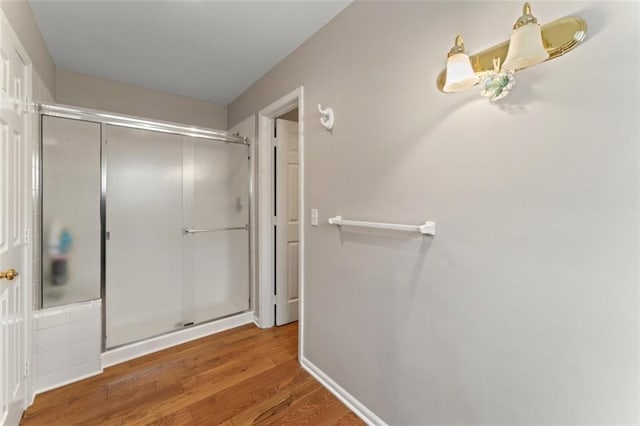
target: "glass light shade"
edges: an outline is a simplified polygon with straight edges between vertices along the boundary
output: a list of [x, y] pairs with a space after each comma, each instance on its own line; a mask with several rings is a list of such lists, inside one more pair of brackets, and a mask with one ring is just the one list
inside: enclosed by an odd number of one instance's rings
[[475, 73], [471, 65], [469, 57], [464, 53], [456, 53], [448, 58], [446, 69], [446, 81], [442, 91], [447, 92], [457, 92], [465, 90], [472, 87], [478, 83], [479, 78]]
[[535, 23], [529, 23], [514, 30], [511, 37], [507, 55], [503, 64], [502, 69], [509, 70], [516, 70], [528, 67], [537, 64], [546, 60], [549, 56], [543, 45], [540, 26]]

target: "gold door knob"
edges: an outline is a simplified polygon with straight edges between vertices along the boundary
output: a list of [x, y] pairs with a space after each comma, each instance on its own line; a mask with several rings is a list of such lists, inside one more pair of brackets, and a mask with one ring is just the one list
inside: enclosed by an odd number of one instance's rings
[[15, 269], [8, 269], [7, 271], [3, 272], [0, 271], [0, 280], [2, 279], [6, 279], [10, 281], [14, 280], [19, 274]]

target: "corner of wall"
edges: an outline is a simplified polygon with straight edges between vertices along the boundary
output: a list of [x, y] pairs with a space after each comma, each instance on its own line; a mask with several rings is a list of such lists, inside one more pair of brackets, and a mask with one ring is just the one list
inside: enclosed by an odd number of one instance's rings
[[342, 387], [312, 362], [302, 354], [300, 358], [301, 366], [337, 398], [366, 423], [369, 425], [380, 426], [385, 426], [386, 423], [350, 393]]

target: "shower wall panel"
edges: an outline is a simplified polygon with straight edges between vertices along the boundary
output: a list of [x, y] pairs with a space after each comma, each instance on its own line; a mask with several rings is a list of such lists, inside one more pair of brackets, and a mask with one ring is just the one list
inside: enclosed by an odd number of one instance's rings
[[101, 230], [100, 219], [101, 151], [101, 125], [97, 123], [43, 115], [42, 120], [42, 262], [42, 303], [45, 308], [100, 298], [100, 240]]

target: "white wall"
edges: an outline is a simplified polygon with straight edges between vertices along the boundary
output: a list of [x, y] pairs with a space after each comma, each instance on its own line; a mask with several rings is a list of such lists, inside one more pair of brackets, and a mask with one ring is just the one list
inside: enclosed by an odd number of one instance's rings
[[[472, 53], [507, 39], [522, 5], [509, 2], [365, 2], [352, 4], [229, 106], [229, 124], [233, 124], [304, 84], [306, 109], [305, 128], [305, 206], [319, 209], [322, 227], [305, 226], [305, 356], [389, 424], [638, 424], [638, 364], [639, 148], [639, 81], [638, 4], [629, 2], [538, 2], [533, 10], [542, 23], [573, 13], [588, 19], [588, 41], [566, 56], [516, 74], [517, 83], [510, 96], [494, 106], [474, 91], [453, 95], [440, 94], [434, 83], [457, 33], [462, 32]], [[325, 224], [328, 217], [338, 214], [351, 218], [407, 223], [438, 222], [435, 239], [380, 233], [346, 232]], [[336, 109], [336, 126], [331, 134], [321, 128], [315, 107], [318, 102]]]

